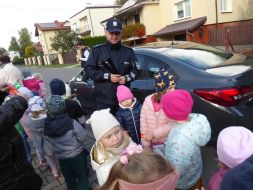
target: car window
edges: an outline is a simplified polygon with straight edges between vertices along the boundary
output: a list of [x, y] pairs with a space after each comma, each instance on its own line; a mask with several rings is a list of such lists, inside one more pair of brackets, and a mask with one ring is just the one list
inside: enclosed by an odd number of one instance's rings
[[207, 69], [218, 66], [219, 64], [223, 64], [230, 56], [226, 52], [218, 51], [210, 51], [199, 49], [178, 49], [174, 48], [176, 49], [171, 49], [163, 52], [163, 54], [167, 54], [192, 66], [201, 69]]
[[148, 72], [149, 78], [153, 78], [153, 75], [158, 71], [164, 67], [163, 64], [162, 64], [158, 61], [154, 59], [150, 58], [147, 58], [146, 56], [145, 61], [148, 65]]
[[141, 75], [140, 75], [139, 79], [142, 78], [147, 78], [147, 71], [146, 66], [144, 60], [146, 59], [144, 57], [140, 55], [136, 55], [139, 63], [142, 69]]

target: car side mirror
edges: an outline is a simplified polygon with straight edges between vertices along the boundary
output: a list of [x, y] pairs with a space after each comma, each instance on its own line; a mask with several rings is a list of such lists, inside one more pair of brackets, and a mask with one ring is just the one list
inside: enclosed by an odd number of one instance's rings
[[82, 82], [83, 77], [84, 76], [80, 75], [78, 76], [77, 76], [75, 80], [78, 82]]

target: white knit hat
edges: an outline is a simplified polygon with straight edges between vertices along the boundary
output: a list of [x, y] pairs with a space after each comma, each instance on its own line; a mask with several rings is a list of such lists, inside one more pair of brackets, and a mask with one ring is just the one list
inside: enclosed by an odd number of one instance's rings
[[96, 141], [99, 141], [105, 133], [106, 133], [114, 127], [116, 126], [120, 126], [120, 124], [116, 118], [110, 113], [110, 109], [108, 108], [109, 109], [105, 109], [93, 112], [93, 113], [90, 118], [90, 119], [86, 121], [86, 123], [91, 125]]

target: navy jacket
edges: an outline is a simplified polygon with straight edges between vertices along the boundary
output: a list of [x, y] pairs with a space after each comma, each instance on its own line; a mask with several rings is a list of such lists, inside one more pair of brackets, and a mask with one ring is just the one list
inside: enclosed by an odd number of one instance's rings
[[125, 108], [120, 105], [119, 108], [119, 109], [116, 114], [116, 117], [117, 119], [120, 123], [124, 130], [128, 131], [128, 133], [131, 138], [135, 143], [140, 144], [140, 117], [141, 109], [142, 105], [135, 99], [135, 101], [134, 105], [130, 108]]
[[229, 170], [225, 175], [222, 180], [220, 190], [252, 190], [253, 188], [253, 156], [252, 154], [249, 158], [237, 166]]
[[92, 48], [88, 59], [84, 69], [88, 77], [94, 80], [96, 99], [97, 103], [109, 105], [117, 105], [116, 91], [117, 89], [118, 83], [112, 83], [110, 78], [111, 74], [118, 74], [126, 77], [127, 81], [125, 85], [129, 87], [131, 81], [135, 80], [140, 75], [141, 69], [138, 63], [137, 58], [134, 52], [131, 48], [121, 45], [120, 43], [116, 44], [110, 44], [109, 42], [105, 42], [107, 43], [96, 46]]

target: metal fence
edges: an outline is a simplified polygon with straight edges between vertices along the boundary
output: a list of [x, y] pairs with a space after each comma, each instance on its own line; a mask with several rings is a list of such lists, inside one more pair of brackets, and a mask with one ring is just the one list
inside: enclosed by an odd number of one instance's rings
[[208, 41], [210, 45], [217, 46], [225, 46], [226, 51], [232, 52], [241, 53], [249, 55], [253, 55], [253, 24], [242, 24], [244, 25], [225, 27], [226, 28], [221, 28], [209, 29], [208, 36], [209, 41]]

